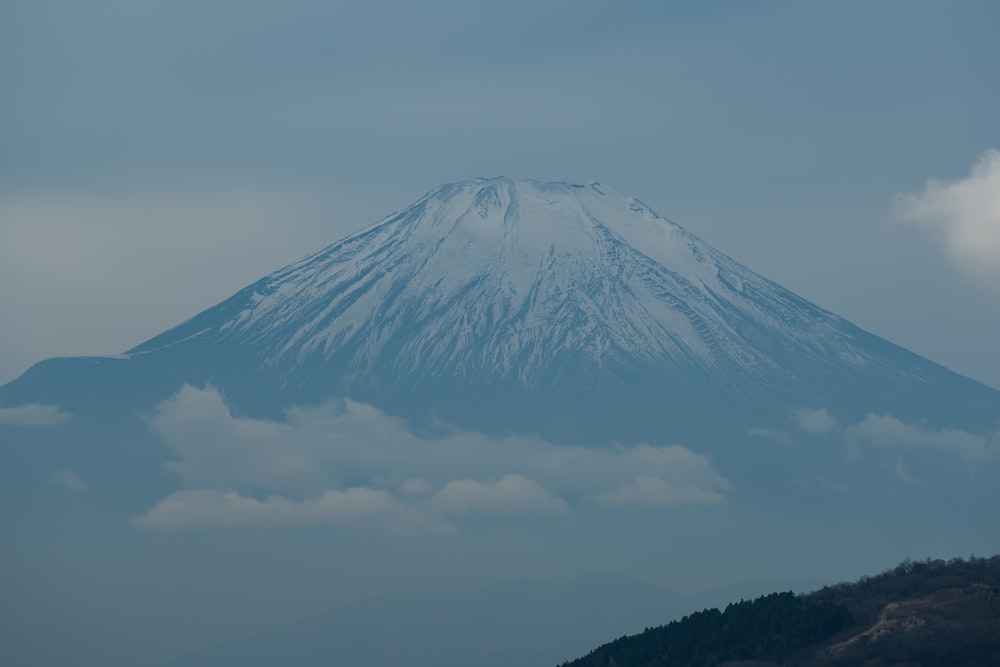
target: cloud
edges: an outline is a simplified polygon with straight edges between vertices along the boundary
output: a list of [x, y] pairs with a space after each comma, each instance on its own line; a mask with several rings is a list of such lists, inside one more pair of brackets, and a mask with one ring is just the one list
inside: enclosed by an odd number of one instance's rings
[[136, 525], [164, 530], [226, 526], [259, 525], [304, 525], [326, 523], [351, 524], [372, 527], [388, 526], [396, 531], [410, 528], [430, 528], [436, 531], [446, 531], [451, 529], [445, 522], [436, 522], [409, 510], [384, 491], [356, 487], [343, 490], [328, 490], [314, 498], [298, 501], [275, 495], [259, 500], [233, 491], [209, 489], [184, 490], [176, 492], [157, 504], [148, 514], [135, 520]]
[[[438, 438], [421, 438], [411, 433], [403, 421], [388, 416], [373, 407], [347, 400], [314, 407], [292, 407], [283, 423], [234, 416], [216, 389], [187, 387], [159, 405], [146, 423], [175, 456], [163, 466], [177, 475], [185, 488], [159, 505], [138, 524], [146, 527], [177, 526], [188, 516], [196, 525], [298, 522], [317, 514], [310, 503], [329, 494], [351, 489], [365, 489], [382, 494], [403, 508], [450, 521], [515, 514], [556, 515], [589, 503], [608, 503], [605, 495], [635, 484], [638, 477], [660, 480], [652, 485], [647, 480], [631, 498], [633, 503], [716, 504], [729, 484], [706, 457], [679, 446], [638, 445], [591, 448], [557, 445], [533, 436], [494, 437], [455, 429]], [[204, 506], [205, 512], [197, 516], [191, 505]], [[222, 519], [226, 512], [234, 514], [233, 522]]]
[[475, 513], [497, 515], [524, 514], [559, 514], [568, 510], [568, 506], [564, 500], [554, 496], [536, 482], [519, 475], [508, 475], [496, 481], [483, 481], [468, 479], [451, 481], [431, 498], [431, 503], [442, 510], [444, 514], [471, 514]]
[[614, 490], [600, 494], [598, 499], [602, 504], [613, 505], [629, 504], [648, 505], [708, 504], [719, 504], [725, 502], [725, 498], [718, 492], [692, 485], [677, 485], [655, 477], [638, 476]]
[[79, 494], [86, 492], [88, 487], [78, 475], [69, 468], [63, 468], [54, 472], [51, 477], [51, 483], [68, 491]]
[[177, 454], [177, 459], [163, 464], [166, 469], [177, 474], [185, 485], [191, 487], [219, 487], [254, 491], [258, 490], [296, 494], [317, 493], [326, 488], [330, 481], [323, 470], [317, 450], [322, 440], [290, 425], [271, 421], [234, 418], [216, 389], [199, 390], [185, 385], [179, 392], [159, 405], [157, 416], [147, 421], [151, 430]]
[[681, 446], [657, 447], [643, 444], [634, 447], [618, 449], [624, 481], [611, 490], [600, 493], [597, 498], [599, 503], [607, 505], [648, 505], [719, 504], [725, 501], [722, 492], [730, 487], [728, 481], [716, 472], [706, 458]]
[[843, 433], [848, 440], [865, 444], [877, 448], [946, 453], [954, 454], [967, 463], [974, 463], [993, 458], [1000, 452], [992, 447], [986, 437], [958, 429], [948, 429], [936, 430], [923, 428], [914, 424], [907, 424], [892, 416], [869, 413], [862, 422], [848, 426]]
[[791, 447], [793, 443], [788, 432], [780, 429], [758, 427], [754, 427], [747, 430], [747, 435], [759, 438], [773, 441], [786, 447]]
[[428, 495], [433, 491], [433, 487], [425, 480], [421, 478], [412, 478], [404, 481], [399, 488], [400, 493], [407, 496], [424, 496]]
[[46, 426], [56, 424], [72, 418], [72, 413], [62, 411], [58, 406], [34, 403], [8, 408], [0, 408], [0, 424], [19, 426]]
[[[801, 407], [791, 411], [790, 419], [794, 427], [800, 431], [817, 436], [822, 436], [830, 433], [837, 427], [837, 421], [825, 408], [815, 409]], [[786, 447], [792, 447], [794, 443], [790, 431], [778, 428], [754, 427], [747, 430], [746, 434], [753, 437], [771, 441]]]
[[891, 461], [887, 461], [884, 465], [885, 469], [891, 478], [906, 484], [914, 486], [926, 486], [926, 483], [910, 474], [907, 470], [905, 463], [901, 457], [897, 456]]
[[[889, 414], [868, 413], [863, 419], [854, 423], [845, 422], [833, 416], [828, 409], [799, 408], [791, 412], [791, 418], [797, 428], [805, 433], [821, 437], [828, 444], [838, 443], [844, 446], [845, 461], [857, 463], [873, 453], [882, 460], [882, 469], [891, 480], [913, 486], [926, 486], [925, 481], [911, 473], [915, 463], [922, 473], [927, 471], [921, 466], [936, 465], [950, 461], [963, 464], [970, 476], [976, 476], [983, 464], [1000, 463], [1000, 429], [992, 433], [978, 434], [956, 428], [933, 429], [916, 423], [907, 423]], [[851, 491], [851, 487], [843, 482], [817, 475], [796, 482], [803, 486], [817, 486], [840, 493]], [[790, 445], [793, 441], [788, 432], [780, 429], [759, 427], [747, 430], [748, 435]]]
[[819, 409], [799, 408], [793, 412], [793, 416], [798, 427], [805, 432], [816, 435], [823, 435], [828, 433], [833, 430], [837, 422], [829, 413], [826, 409]]
[[900, 222], [916, 225], [928, 230], [942, 240], [948, 253], [963, 271], [973, 276], [985, 279], [990, 287], [1000, 289], [1000, 150], [987, 150], [979, 159], [966, 178], [949, 183], [929, 180], [922, 192], [896, 195], [893, 202], [893, 217]]

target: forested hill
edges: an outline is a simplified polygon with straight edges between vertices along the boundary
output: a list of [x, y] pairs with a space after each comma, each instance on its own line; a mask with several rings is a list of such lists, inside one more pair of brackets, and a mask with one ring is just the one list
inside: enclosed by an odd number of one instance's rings
[[806, 667], [845, 666], [863, 664], [869, 667], [911, 667], [1000, 665], [1000, 555], [989, 558], [908, 561], [879, 575], [823, 588], [811, 594], [776, 593], [718, 609], [705, 610], [641, 633], [617, 639], [562, 667], [768, 667], [791, 665]]

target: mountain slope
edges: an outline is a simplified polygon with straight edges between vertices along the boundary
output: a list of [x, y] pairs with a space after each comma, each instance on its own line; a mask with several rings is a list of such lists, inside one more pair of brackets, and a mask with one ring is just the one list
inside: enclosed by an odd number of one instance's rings
[[943, 425], [990, 426], [1000, 411], [1000, 394], [869, 334], [750, 271], [637, 201], [597, 184], [579, 185], [498, 178], [472, 180], [437, 188], [406, 209], [315, 254], [275, 272], [188, 321], [126, 352], [123, 358], [44, 362], [0, 392], [0, 402], [55, 402], [72, 406], [88, 399], [87, 387], [99, 386], [133, 408], [175, 390], [183, 382], [216, 384], [241, 410], [278, 416], [287, 404], [315, 403], [329, 397], [350, 396], [419, 422], [433, 415], [480, 431], [537, 431], [555, 439], [644, 439], [667, 428], [683, 433], [716, 425], [721, 412], [735, 425], [802, 405], [829, 407], [853, 416], [879, 410]]

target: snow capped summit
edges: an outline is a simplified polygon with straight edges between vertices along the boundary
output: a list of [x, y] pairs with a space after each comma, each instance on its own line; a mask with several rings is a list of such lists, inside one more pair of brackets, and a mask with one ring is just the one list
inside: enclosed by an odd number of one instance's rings
[[[188, 340], [193, 335], [257, 348], [266, 367], [287, 369], [342, 357], [351, 375], [389, 368], [400, 375], [453, 375], [475, 381], [494, 377], [531, 386], [558, 372], [559, 359], [602, 366], [610, 363], [658, 365], [676, 370], [695, 366], [721, 383], [736, 387], [736, 373], [759, 378], [781, 371], [780, 365], [746, 339], [762, 327], [794, 339], [814, 339], [834, 354], [849, 352], [832, 327], [839, 322], [747, 270], [639, 202], [598, 184], [579, 185], [498, 178], [473, 180], [439, 187], [405, 210], [269, 276], [211, 311], [130, 351], [141, 355]], [[863, 357], [847, 353], [850, 363], [863, 363]]]
[[492, 177], [440, 186], [407, 208], [316, 253], [271, 274], [188, 321], [128, 351], [107, 377], [131, 373], [174, 389], [179, 382], [215, 384], [246, 410], [277, 414], [290, 403], [313, 403], [329, 397], [352, 397], [414, 419], [442, 417], [474, 428], [547, 432], [571, 423], [613, 439], [631, 428], [637, 437], [683, 424], [712, 422], [720, 412], [736, 420], [765, 411], [778, 414], [792, 405], [840, 405], [857, 414], [883, 406], [930, 416], [947, 386], [956, 408], [980, 416], [997, 406], [997, 393], [869, 334], [747, 269], [640, 202], [603, 186]]

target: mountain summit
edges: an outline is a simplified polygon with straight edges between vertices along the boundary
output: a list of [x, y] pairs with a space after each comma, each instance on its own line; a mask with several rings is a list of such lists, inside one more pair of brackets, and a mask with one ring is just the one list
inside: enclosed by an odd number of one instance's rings
[[506, 179], [480, 179], [441, 187], [400, 213], [261, 280], [214, 309], [127, 352], [131, 355], [153, 353], [186, 341], [204, 339], [255, 350], [266, 369], [297, 385], [302, 369], [333, 364], [347, 372], [338, 375], [347, 391], [353, 378], [382, 374], [414, 390], [437, 377], [472, 384], [511, 384], [527, 389], [551, 389], [566, 374], [596, 377], [622, 371], [684, 377], [687, 385], [712, 384], [735, 395], [771, 378], [785, 384], [799, 382], [768, 347], [803, 348], [802, 353], [859, 364], [871, 359], [841, 334], [842, 322], [752, 273], [638, 202], [597, 184], [579, 185]]
[[[639, 201], [597, 183], [585, 185], [493, 177], [440, 186], [405, 209], [306, 258], [270, 274], [212, 308], [112, 359], [45, 361], [0, 391], [0, 398], [71, 404], [86, 400], [86, 386], [98, 385], [127, 402], [158, 400], [184, 383], [212, 383], [243, 411], [278, 415], [289, 404], [315, 403], [330, 397], [351, 397], [419, 422], [439, 419], [482, 430], [536, 432], [558, 439], [625, 440], [717, 424], [721, 414], [734, 423], [804, 405], [829, 407], [855, 415], [880, 410], [944, 423], [959, 418], [990, 424], [1000, 408], [1000, 394], [867, 333], [742, 266]], [[59, 396], [38, 395], [44, 386]]]

